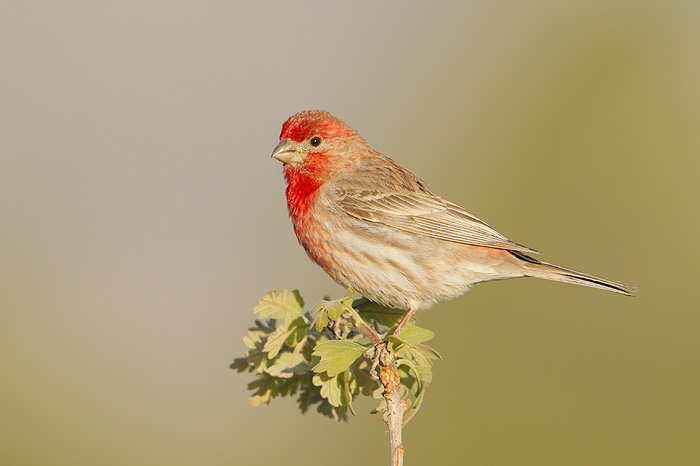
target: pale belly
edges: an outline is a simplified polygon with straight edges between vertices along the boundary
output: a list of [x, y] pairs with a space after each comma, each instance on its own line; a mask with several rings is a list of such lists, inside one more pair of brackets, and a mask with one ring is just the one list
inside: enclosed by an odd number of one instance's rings
[[323, 259], [319, 260], [310, 253], [311, 258], [321, 265], [338, 283], [361, 293], [370, 300], [392, 307], [404, 309], [422, 309], [430, 307], [438, 300], [453, 298], [464, 293], [474, 284], [485, 281], [524, 276], [517, 266], [517, 259], [504, 250], [474, 246], [440, 240], [425, 236], [408, 233], [379, 224], [369, 224], [357, 221], [353, 228], [324, 228]]

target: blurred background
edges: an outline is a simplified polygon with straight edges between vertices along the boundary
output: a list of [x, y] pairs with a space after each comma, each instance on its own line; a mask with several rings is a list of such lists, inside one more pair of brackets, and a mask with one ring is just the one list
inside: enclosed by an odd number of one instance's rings
[[436, 192], [468, 209], [514, 240], [543, 251], [546, 261], [637, 284], [640, 297], [628, 298], [598, 290], [530, 279], [482, 284], [464, 296], [419, 314], [418, 323], [437, 332], [433, 345], [443, 354], [422, 410], [405, 429], [406, 464], [533, 465], [700, 465], [700, 307], [697, 281], [700, 274], [700, 3], [692, 1], [630, 1], [439, 2], [168, 2], [1, 2], [0, 32], [0, 465], [384, 464], [389, 461], [386, 427], [365, 402], [349, 423], [335, 423], [313, 413], [301, 415], [292, 399], [278, 399], [268, 408], [250, 408], [246, 385], [252, 378], [227, 368], [245, 350], [242, 341], [258, 299], [271, 289], [299, 288], [310, 306], [325, 295], [342, 296], [343, 290], [308, 260], [296, 242], [286, 212], [280, 163], [269, 158], [285, 118], [303, 109], [324, 107], [354, 126], [375, 147], [422, 176]]

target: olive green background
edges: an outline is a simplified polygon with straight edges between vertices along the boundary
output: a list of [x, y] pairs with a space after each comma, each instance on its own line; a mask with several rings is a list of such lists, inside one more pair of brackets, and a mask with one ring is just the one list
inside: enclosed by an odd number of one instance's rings
[[384, 425], [365, 402], [349, 423], [335, 423], [312, 413], [301, 416], [292, 400], [278, 398], [269, 408], [250, 408], [246, 385], [251, 378], [227, 368], [244, 350], [241, 338], [253, 320], [252, 307], [269, 289], [299, 288], [310, 306], [325, 294], [340, 296], [344, 291], [304, 256], [286, 217], [280, 163], [269, 158], [284, 119], [303, 108], [326, 108], [356, 127], [370, 143], [423, 177], [436, 192], [466, 208], [512, 239], [545, 252], [544, 260], [636, 284], [640, 295], [632, 299], [594, 289], [528, 279], [482, 284], [466, 295], [419, 314], [418, 323], [437, 332], [433, 345], [443, 354], [423, 408], [405, 430], [406, 464], [531, 465], [700, 465], [700, 265], [700, 7], [697, 1], [414, 2], [1, 2], [0, 37], [0, 465], [112, 465], [387, 464], [388, 444]]

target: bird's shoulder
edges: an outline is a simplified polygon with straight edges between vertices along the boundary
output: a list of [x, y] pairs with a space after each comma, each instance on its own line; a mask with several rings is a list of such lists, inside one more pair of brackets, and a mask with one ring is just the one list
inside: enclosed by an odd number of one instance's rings
[[413, 173], [392, 159], [376, 152], [373, 157], [366, 158], [359, 161], [356, 166], [336, 178], [330, 187], [341, 197], [354, 196], [369, 198], [381, 197], [393, 194], [411, 194], [435, 196], [430, 190], [428, 184]]

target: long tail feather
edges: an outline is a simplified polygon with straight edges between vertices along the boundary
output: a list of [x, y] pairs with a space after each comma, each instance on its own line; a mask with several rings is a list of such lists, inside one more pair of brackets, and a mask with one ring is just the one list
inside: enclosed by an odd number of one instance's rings
[[534, 277], [586, 286], [607, 290], [623, 294], [629, 296], [633, 296], [638, 289], [634, 286], [626, 283], [605, 278], [539, 261], [522, 253], [511, 251], [512, 254], [525, 262], [526, 276]]

